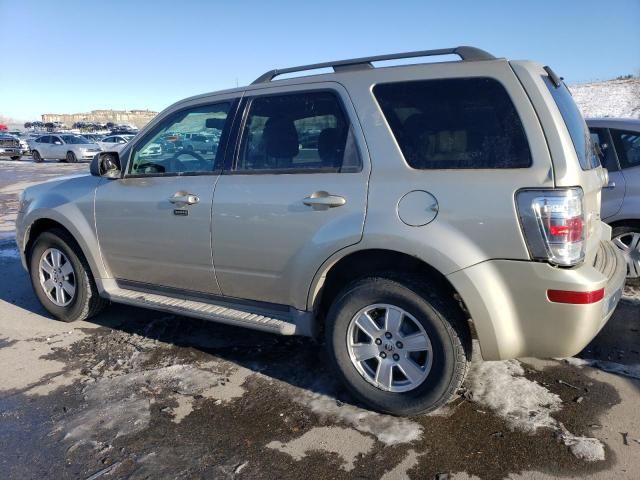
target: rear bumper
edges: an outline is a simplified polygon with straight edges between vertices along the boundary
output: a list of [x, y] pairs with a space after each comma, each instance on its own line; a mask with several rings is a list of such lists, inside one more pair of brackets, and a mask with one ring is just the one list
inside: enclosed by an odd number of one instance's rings
[[[477, 332], [483, 358], [488, 361], [527, 356], [538, 357], [561, 357], [574, 355], [583, 349], [598, 333], [613, 313], [622, 295], [626, 274], [626, 265], [621, 254], [609, 240], [602, 242], [594, 262], [569, 269], [557, 268], [545, 263], [522, 261], [499, 260], [487, 261], [452, 274], [448, 277], [464, 301], [472, 319]], [[581, 305], [551, 302], [547, 297], [547, 290], [561, 290], [579, 292], [589, 292], [605, 288], [604, 298], [594, 303]]]

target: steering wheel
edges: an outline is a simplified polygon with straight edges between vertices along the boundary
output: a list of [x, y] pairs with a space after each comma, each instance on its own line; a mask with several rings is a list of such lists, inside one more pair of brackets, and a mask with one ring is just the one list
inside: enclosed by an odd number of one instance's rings
[[[180, 168], [184, 166], [183, 162], [179, 158], [180, 156], [185, 155], [189, 155], [195, 158], [197, 162], [197, 171], [203, 171], [207, 168], [207, 164], [206, 159], [199, 154], [194, 151], [190, 150], [181, 150], [168, 159], [168, 162], [172, 171], [176, 172], [181, 171], [186, 171]], [[189, 165], [188, 171], [194, 170]]]

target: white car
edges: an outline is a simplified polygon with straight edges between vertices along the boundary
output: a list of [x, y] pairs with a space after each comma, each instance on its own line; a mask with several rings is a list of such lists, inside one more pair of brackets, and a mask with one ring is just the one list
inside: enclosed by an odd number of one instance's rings
[[101, 151], [100, 147], [95, 143], [79, 135], [67, 134], [51, 134], [41, 136], [30, 142], [29, 146], [31, 150], [34, 162], [41, 162], [45, 159], [53, 159], [64, 160], [69, 163], [75, 163], [80, 160], [92, 160], [96, 153]]
[[114, 135], [108, 136], [103, 139], [97, 143], [103, 151], [112, 151], [119, 152], [135, 135], [124, 135]]

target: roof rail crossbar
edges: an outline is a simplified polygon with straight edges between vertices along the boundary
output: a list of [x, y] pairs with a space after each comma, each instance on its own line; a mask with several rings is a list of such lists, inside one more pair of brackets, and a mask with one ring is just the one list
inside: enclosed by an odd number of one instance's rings
[[451, 55], [457, 55], [464, 61], [492, 60], [496, 58], [491, 54], [483, 50], [474, 47], [466, 46], [458, 46], [460, 47], [451, 48], [417, 51], [399, 53], [357, 58], [337, 61], [320, 63], [301, 66], [270, 70], [256, 79], [252, 84], [266, 83], [271, 81], [277, 76], [290, 73], [327, 68], [333, 68], [334, 72], [359, 69], [364, 68], [373, 68], [372, 62], [386, 61], [390, 60], [432, 56]]

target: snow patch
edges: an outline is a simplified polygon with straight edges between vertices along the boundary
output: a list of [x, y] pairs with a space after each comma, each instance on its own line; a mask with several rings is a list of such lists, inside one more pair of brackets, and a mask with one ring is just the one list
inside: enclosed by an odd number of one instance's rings
[[245, 380], [252, 372], [246, 369], [239, 368], [228, 374], [222, 372], [223, 364], [208, 362], [199, 366], [183, 364], [172, 365], [149, 370], [137, 371], [112, 377], [104, 376], [86, 386], [83, 391], [88, 407], [67, 419], [62, 427], [66, 432], [66, 438], [79, 439], [88, 439], [98, 430], [111, 432], [117, 437], [136, 433], [147, 428], [150, 420], [150, 409], [157, 396], [170, 392], [166, 398], [175, 400], [177, 406], [167, 410], [174, 416], [173, 421], [179, 423], [194, 410], [195, 396], [227, 403], [242, 396], [246, 391], [241, 387]]
[[557, 424], [556, 420], [551, 417], [551, 413], [560, 410], [562, 402], [560, 397], [535, 382], [531, 381], [524, 377], [524, 371], [520, 363], [514, 359], [506, 361], [490, 361], [473, 363], [468, 378], [468, 384], [473, 393], [474, 400], [489, 408], [505, 419], [511, 428], [534, 434], [538, 428], [555, 428]]
[[343, 462], [341, 468], [348, 472], [355, 468], [355, 462], [358, 456], [367, 454], [374, 445], [374, 440], [350, 428], [334, 427], [316, 427], [296, 439], [286, 443], [273, 441], [266, 445], [268, 448], [275, 449], [288, 454], [297, 461], [305, 457], [309, 452], [316, 451], [334, 453], [340, 456]]
[[347, 424], [359, 431], [373, 435], [381, 442], [387, 445], [394, 445], [413, 442], [421, 437], [423, 429], [419, 424], [410, 420], [377, 413], [344, 403], [338, 403], [335, 398], [321, 393], [316, 393], [305, 390], [294, 396], [295, 401], [310, 408], [313, 412], [322, 418], [332, 418]]
[[409, 479], [407, 472], [418, 464], [418, 460], [421, 454], [417, 454], [414, 450], [410, 449], [404, 459], [395, 467], [391, 470], [387, 472], [382, 476], [380, 480], [402, 480]]
[[575, 101], [585, 117], [613, 117], [640, 118], [640, 78], [635, 77], [629, 79], [604, 81], [570, 85], [569, 88]]
[[605, 459], [604, 447], [598, 439], [573, 435], [551, 415], [562, 408], [562, 401], [559, 396], [551, 392], [541, 385], [524, 377], [524, 369], [516, 359], [506, 361], [473, 362], [466, 381], [473, 393], [474, 401], [490, 409], [506, 420], [510, 428], [532, 434], [542, 427], [555, 432], [560, 440], [577, 458], [587, 461], [600, 461]]

